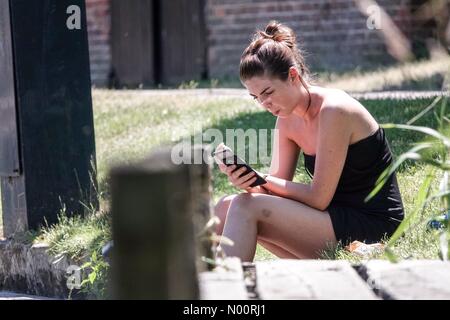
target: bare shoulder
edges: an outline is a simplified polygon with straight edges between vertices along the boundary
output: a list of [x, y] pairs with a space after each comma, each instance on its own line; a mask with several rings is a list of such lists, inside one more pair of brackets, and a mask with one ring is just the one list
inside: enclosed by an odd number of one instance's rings
[[352, 114], [356, 111], [355, 108], [354, 102], [350, 96], [342, 90], [334, 89], [326, 89], [325, 92], [323, 101], [320, 109], [319, 116], [319, 121], [325, 121], [335, 119], [335, 120], [346, 121], [350, 122]]
[[355, 112], [360, 107], [364, 108], [359, 102], [352, 97], [346, 92], [342, 90], [338, 89], [330, 89], [326, 88], [324, 92], [324, 98], [322, 108], [327, 109], [335, 109], [336, 111], [347, 112]]
[[378, 124], [366, 108], [358, 101], [342, 90], [336, 89], [326, 89], [325, 96], [320, 113], [320, 119], [328, 118], [331, 121], [336, 120], [341, 121], [341, 125], [348, 125], [351, 131], [351, 141], [354, 142], [374, 132], [378, 128]]

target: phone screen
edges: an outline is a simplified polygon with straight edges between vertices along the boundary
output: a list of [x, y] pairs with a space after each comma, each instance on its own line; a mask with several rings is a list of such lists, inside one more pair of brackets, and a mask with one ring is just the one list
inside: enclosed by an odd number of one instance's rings
[[233, 171], [235, 171], [244, 167], [246, 168], [245, 172], [239, 176], [243, 176], [246, 175], [251, 172], [255, 172], [257, 177], [256, 182], [252, 183], [251, 187], [255, 187], [267, 183], [267, 181], [262, 177], [252, 168], [243, 160], [236, 155], [229, 149], [226, 149], [213, 153], [213, 156], [220, 160], [223, 163], [228, 167], [234, 165], [236, 165], [236, 169]]

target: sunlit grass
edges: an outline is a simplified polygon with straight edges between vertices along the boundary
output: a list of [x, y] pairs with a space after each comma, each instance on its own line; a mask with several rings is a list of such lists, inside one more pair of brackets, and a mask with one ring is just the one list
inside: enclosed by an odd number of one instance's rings
[[[213, 127], [223, 131], [228, 128], [241, 128], [272, 129], [276, 119], [260, 109], [251, 99], [232, 97], [198, 96], [154, 96], [146, 92], [109, 91], [95, 90], [93, 95], [99, 179], [101, 191], [107, 191], [107, 174], [110, 167], [118, 163], [128, 163], [142, 159], [156, 146], [177, 141], [195, 134], [198, 127], [205, 129]], [[108, 223], [98, 224], [95, 219], [71, 221], [47, 230], [41, 238], [51, 244], [55, 253], [65, 252], [73, 256], [82, 255], [81, 245], [91, 249], [107, 240], [109, 234]], [[410, 119], [429, 103], [430, 99], [425, 100], [403, 101], [386, 100], [380, 101], [362, 101], [379, 122], [390, 122], [403, 123]], [[435, 239], [419, 229], [404, 240], [398, 250], [403, 256], [437, 258], [437, 249]], [[417, 189], [423, 176], [423, 167], [407, 162], [398, 172], [399, 183], [407, 213], [413, 205]], [[396, 155], [408, 149], [413, 142], [421, 138], [418, 133], [387, 130], [387, 136]], [[230, 185], [225, 176], [214, 166], [213, 173], [213, 201], [224, 195], [239, 192]], [[301, 157], [295, 176], [295, 181], [308, 181], [303, 167], [303, 162]], [[256, 256], [256, 260], [271, 259], [275, 257], [258, 245]], [[423, 118], [419, 124], [431, 126], [436, 126], [435, 119], [431, 115]], [[343, 250], [332, 253], [335, 258], [349, 258]], [[436, 207], [427, 209], [426, 215], [430, 215], [436, 211]], [[103, 202], [107, 205], [109, 198], [107, 193]], [[263, 166], [255, 166], [261, 170], [268, 170]], [[80, 233], [75, 230], [85, 230]]]
[[395, 65], [387, 67], [382, 67], [377, 70], [371, 71], [354, 71], [343, 73], [320, 73], [317, 81], [326, 87], [337, 88], [350, 92], [362, 92], [406, 89], [413, 90], [440, 90], [445, 74], [449, 72], [450, 66], [450, 58], [448, 55], [438, 54], [432, 59]]
[[[104, 196], [102, 200], [102, 207], [106, 213], [109, 201], [107, 176], [109, 168], [119, 163], [130, 163], [143, 158], [156, 146], [169, 143], [173, 143], [207, 128], [219, 128], [223, 133], [225, 129], [243, 128], [273, 129], [275, 120], [270, 114], [263, 112], [250, 98], [210, 95], [157, 94], [150, 91], [123, 91], [93, 90], [94, 115], [98, 171], [100, 190]], [[439, 61], [426, 61], [394, 67], [368, 73], [358, 72], [337, 77], [333, 75], [329, 76], [329, 86], [339, 87], [353, 92], [378, 90], [413, 80], [430, 79], [448, 69], [449, 58]], [[46, 231], [39, 239], [50, 243], [55, 253], [63, 252], [73, 256], [84, 256], [82, 248], [88, 251], [97, 248], [109, 238], [109, 223], [99, 223], [96, 219], [88, 218], [83, 220], [66, 221]], [[368, 100], [362, 102], [379, 122], [405, 123], [430, 103], [431, 99], [417, 100]], [[424, 231], [424, 224], [419, 223], [418, 227], [400, 241], [396, 249], [401, 256], [420, 258], [438, 258], [437, 242], [432, 234]], [[407, 214], [411, 209], [414, 203], [416, 193], [425, 172], [424, 166], [408, 163], [400, 167], [398, 178]], [[410, 147], [412, 143], [423, 138], [419, 133], [394, 130], [387, 130], [387, 136], [395, 155], [399, 155]], [[222, 195], [239, 192], [228, 184], [227, 178], [214, 167], [213, 174], [213, 200], [217, 201]], [[294, 181], [309, 181], [303, 167], [303, 162], [300, 158]], [[436, 126], [436, 121], [431, 114], [418, 121], [417, 125]], [[265, 249], [258, 247], [256, 256], [257, 260], [274, 258]], [[355, 259], [342, 250], [331, 253], [336, 258]], [[424, 220], [438, 211], [437, 205], [426, 208]], [[254, 166], [261, 171], [267, 170], [267, 166]]]

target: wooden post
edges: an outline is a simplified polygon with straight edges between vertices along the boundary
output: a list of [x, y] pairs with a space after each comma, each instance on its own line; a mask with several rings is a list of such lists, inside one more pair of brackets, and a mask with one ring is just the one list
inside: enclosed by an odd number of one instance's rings
[[192, 148], [192, 164], [190, 167], [190, 171], [192, 191], [191, 197], [194, 206], [193, 213], [194, 225], [197, 244], [197, 268], [199, 272], [204, 271], [211, 270], [214, 266], [202, 260], [202, 257], [213, 259], [212, 242], [210, 238], [212, 234], [212, 228], [205, 228], [212, 217], [211, 194], [212, 189], [211, 184], [211, 170], [210, 161], [211, 150], [209, 147], [199, 145]]
[[189, 164], [175, 165], [171, 160], [171, 147], [155, 151], [145, 162], [136, 165], [114, 168], [111, 172], [111, 183], [114, 249], [112, 259], [113, 297], [117, 299], [198, 299], [199, 295], [198, 283], [196, 274], [194, 229], [192, 219], [193, 206], [192, 201], [192, 174]]
[[80, 202], [98, 207], [95, 191], [95, 146], [85, 4], [85, 0], [0, 0], [0, 169], [4, 231], [4, 236], [10, 236], [19, 231], [37, 228], [46, 221], [51, 224], [57, 221], [57, 216], [64, 204], [67, 213], [83, 213], [84, 207]]

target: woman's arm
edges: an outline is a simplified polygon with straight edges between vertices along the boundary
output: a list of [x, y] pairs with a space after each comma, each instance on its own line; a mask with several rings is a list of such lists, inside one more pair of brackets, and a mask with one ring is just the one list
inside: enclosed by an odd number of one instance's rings
[[325, 210], [328, 206], [332, 199], [336, 190], [346, 158], [351, 132], [351, 120], [348, 111], [341, 107], [325, 107], [320, 111], [319, 118], [319, 130], [314, 177], [311, 184], [296, 183], [280, 177], [274, 176], [267, 176], [268, 183], [264, 185], [271, 193], [298, 201], [320, 210]]
[[[278, 118], [275, 127], [275, 136], [273, 140], [271, 165], [269, 171], [269, 176], [291, 181], [295, 174], [295, 170], [297, 166], [298, 157], [300, 152], [300, 149], [296, 143], [289, 138], [286, 125], [285, 120]], [[246, 189], [249, 193], [264, 193], [268, 194], [272, 193], [265, 187], [269, 184], [264, 185], [259, 187]]]
[[299, 146], [293, 141], [289, 137], [287, 131], [286, 125], [284, 122], [285, 120], [278, 118], [275, 128], [275, 135], [272, 148], [272, 156], [271, 165], [268, 173], [272, 176], [287, 180], [292, 180], [294, 176], [300, 151]]

